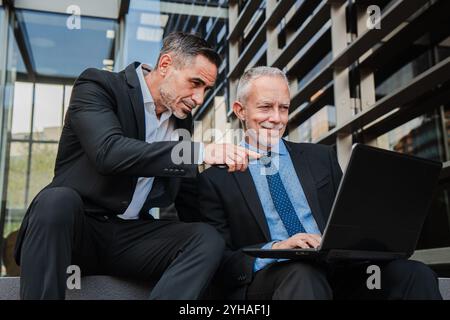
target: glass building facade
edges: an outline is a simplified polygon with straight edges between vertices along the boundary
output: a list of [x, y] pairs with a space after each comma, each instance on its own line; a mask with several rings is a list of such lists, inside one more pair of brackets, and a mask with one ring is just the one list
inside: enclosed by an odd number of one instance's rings
[[[3, 0], [0, 4], [0, 231], [2, 275], [16, 275], [19, 271], [13, 263], [11, 255], [17, 229], [30, 202], [39, 190], [51, 181], [58, 142], [73, 83], [78, 75], [89, 66], [118, 72], [134, 61], [155, 64], [164, 36], [173, 31], [194, 32], [202, 36], [217, 49], [223, 59], [216, 85], [195, 113], [194, 139], [206, 142], [231, 140], [227, 130], [240, 127], [231, 110], [239, 77], [248, 68], [261, 65], [278, 67], [288, 74], [292, 97], [287, 140], [335, 145], [341, 166], [345, 169], [353, 142], [359, 142], [443, 162], [444, 170], [419, 242], [415, 258], [426, 262], [444, 275], [450, 275], [450, 18], [450, 0], [373, 0], [369, 2], [362, 0], [240, 0], [166, 1], [144, 0], [61, 1]], [[380, 9], [380, 21], [370, 9], [369, 4]]]

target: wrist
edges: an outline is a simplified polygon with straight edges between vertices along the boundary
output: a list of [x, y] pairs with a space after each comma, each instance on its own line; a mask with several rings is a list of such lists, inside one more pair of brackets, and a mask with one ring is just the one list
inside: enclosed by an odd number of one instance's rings
[[281, 241], [274, 241], [272, 245], [272, 248], [270, 249], [278, 249], [279, 248], [278, 245]]

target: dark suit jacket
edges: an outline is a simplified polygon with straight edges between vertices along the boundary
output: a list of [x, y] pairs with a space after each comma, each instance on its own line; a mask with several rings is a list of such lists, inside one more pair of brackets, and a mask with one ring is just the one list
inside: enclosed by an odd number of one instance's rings
[[[271, 241], [269, 229], [258, 194], [249, 170], [237, 173], [229, 174], [226, 169], [212, 167], [202, 173], [199, 180], [199, 200], [202, 218], [217, 229], [225, 239], [227, 245], [222, 264], [217, 274], [218, 283], [225, 289], [225, 293], [229, 298], [244, 299], [247, 287], [253, 278], [253, 267], [255, 258], [248, 256], [240, 250], [244, 247], [260, 247]], [[308, 202], [319, 228], [323, 234], [342, 174], [333, 148], [328, 146], [311, 144], [301, 144], [285, 142]]]
[[[123, 213], [130, 203], [134, 192], [138, 177], [156, 177], [152, 189], [141, 212], [145, 212], [152, 207], [165, 207], [175, 201], [179, 204], [180, 211], [184, 213], [183, 206], [196, 208], [196, 204], [191, 204], [187, 198], [177, 201], [182, 178], [195, 178], [198, 171], [196, 163], [199, 144], [188, 141], [176, 142], [161, 142], [149, 143], [145, 142], [145, 120], [143, 99], [138, 78], [135, 70], [140, 63], [136, 62], [131, 64], [123, 71], [116, 73], [91, 68], [84, 71], [75, 82], [58, 149], [53, 180], [46, 188], [62, 186], [73, 188], [82, 197], [86, 212], [103, 215], [115, 215]], [[180, 143], [192, 151], [191, 164], [175, 165], [171, 159], [172, 148]], [[16, 245], [16, 261], [19, 262], [21, 242], [28, 223], [29, 209], [23, 220]], [[192, 117], [182, 120], [176, 119], [176, 127], [190, 130], [192, 126]], [[180, 193], [181, 198], [192, 191], [189, 183], [185, 183], [190, 192]]]

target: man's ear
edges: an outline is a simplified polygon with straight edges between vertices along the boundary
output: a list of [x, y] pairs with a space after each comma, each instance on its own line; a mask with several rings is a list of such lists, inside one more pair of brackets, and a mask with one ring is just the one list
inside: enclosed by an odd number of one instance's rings
[[158, 69], [161, 75], [164, 76], [166, 75], [170, 66], [173, 65], [173, 60], [170, 54], [162, 54], [160, 58], [158, 64]]
[[236, 100], [233, 104], [233, 110], [238, 119], [239, 119], [244, 122], [245, 120], [245, 109], [241, 102], [237, 101]]

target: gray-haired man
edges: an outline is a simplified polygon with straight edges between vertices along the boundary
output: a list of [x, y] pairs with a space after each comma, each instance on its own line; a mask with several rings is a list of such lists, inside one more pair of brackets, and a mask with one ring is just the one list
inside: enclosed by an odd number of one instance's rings
[[282, 139], [288, 122], [290, 99], [288, 81], [281, 70], [268, 67], [259, 67], [247, 70], [241, 78], [238, 86], [237, 99], [232, 106], [235, 114], [244, 124], [246, 130], [250, 130], [242, 144], [259, 153], [269, 155], [262, 161], [251, 161], [248, 171], [231, 174], [215, 166], [202, 173], [199, 185], [201, 211], [205, 219], [221, 233], [226, 242], [225, 255], [217, 276], [229, 297], [241, 299], [322, 299], [341, 298], [428, 299], [441, 299], [436, 276], [426, 265], [415, 261], [401, 260], [381, 264], [381, 290], [370, 290], [366, 285], [366, 265], [352, 264], [340, 269], [334, 266], [298, 261], [278, 261], [274, 259], [258, 259], [245, 255], [241, 249], [250, 246], [262, 248], [286, 249], [318, 247], [328, 219], [342, 174], [333, 147], [304, 143], [294, 143]]

